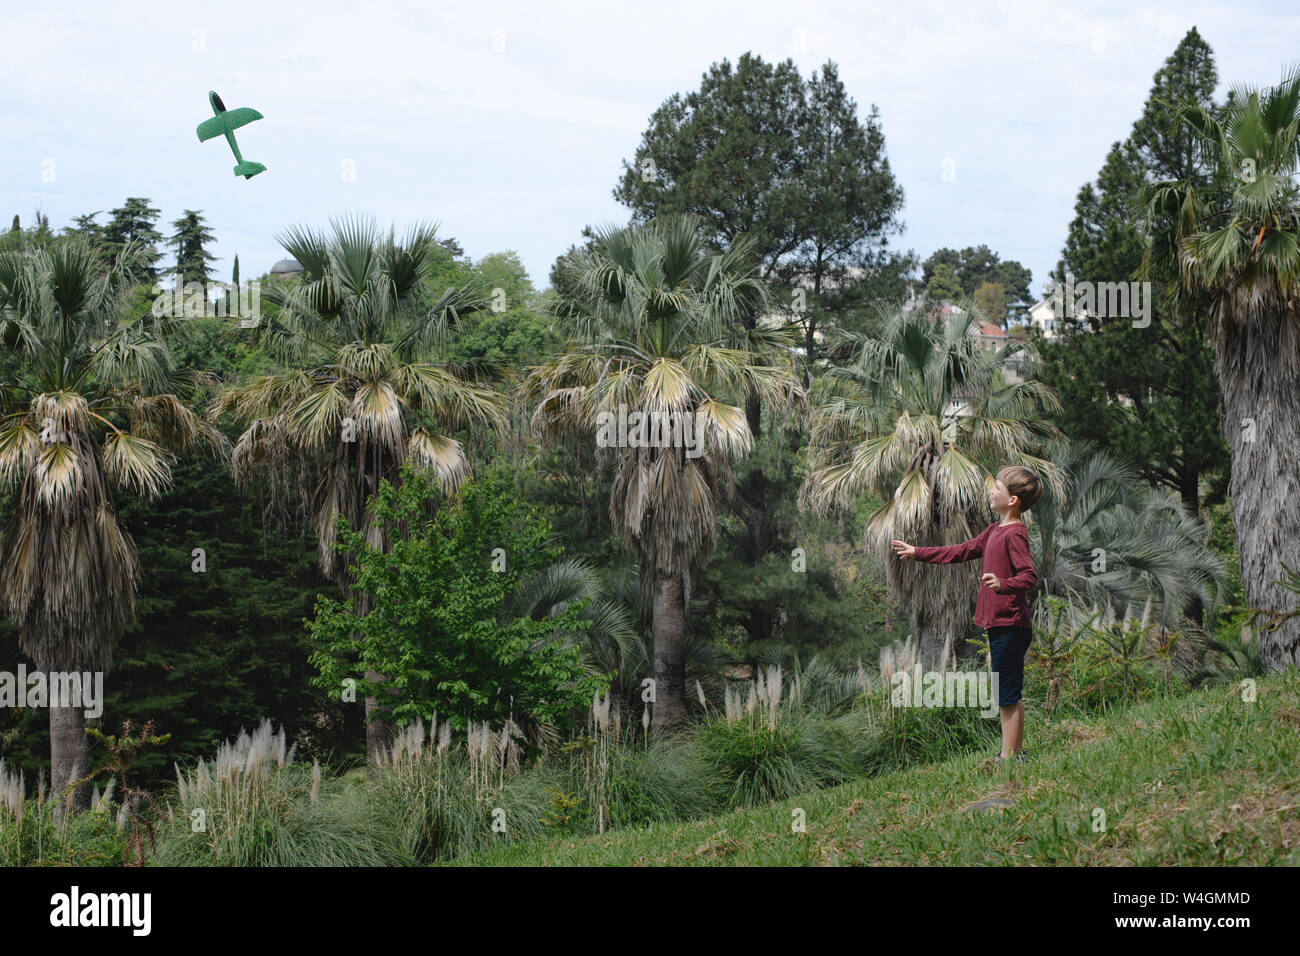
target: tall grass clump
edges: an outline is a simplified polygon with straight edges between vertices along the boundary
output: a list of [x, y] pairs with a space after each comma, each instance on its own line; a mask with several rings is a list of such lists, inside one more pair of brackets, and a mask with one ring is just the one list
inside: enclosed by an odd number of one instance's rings
[[472, 853], [499, 842], [535, 839], [549, 832], [543, 820], [561, 776], [546, 767], [534, 767], [521, 772], [521, 731], [509, 718], [496, 733], [485, 723], [469, 722], [463, 743], [457, 740], [449, 723], [439, 723], [436, 713], [429, 729], [419, 720], [396, 733], [393, 747], [380, 760], [370, 788], [377, 812], [391, 823], [403, 853], [422, 864]]
[[270, 721], [264, 721], [252, 735], [242, 731], [234, 742], [225, 741], [211, 764], [201, 759], [193, 770], [183, 772], [177, 767], [177, 784], [161, 823], [156, 862], [160, 865], [259, 866], [359, 866], [390, 865], [405, 862], [390, 834], [370, 812], [363, 794], [335, 779], [325, 780], [319, 762], [310, 767], [294, 764], [294, 747], [288, 746], [283, 730], [273, 733]]
[[[597, 693], [589, 711], [586, 731], [563, 748], [571, 757], [569, 765], [569, 790], [554, 796], [555, 801], [573, 805], [566, 819], [552, 812], [547, 821], [557, 829], [602, 833], [612, 828], [638, 826], [657, 821], [689, 819], [723, 809], [718, 797], [717, 776], [695, 741], [671, 739], [652, 743], [643, 738], [649, 712], [642, 712], [642, 728], [625, 727], [617, 704], [608, 691], [603, 698]], [[703, 702], [703, 691], [697, 688]]]
[[87, 866], [121, 866], [124, 849], [124, 822], [112, 810], [112, 782], [101, 795], [96, 787], [89, 810], [80, 814], [56, 813], [56, 803], [50, 799], [43, 779], [39, 780], [34, 798], [28, 796], [23, 773], [8, 769], [0, 758], [0, 867], [44, 865]]
[[[894, 674], [910, 672], [915, 680], [919, 679], [919, 657], [914, 640], [909, 637], [906, 641], [881, 649], [879, 684], [871, 683], [862, 707], [836, 725], [851, 738], [849, 760], [856, 771], [872, 776], [919, 764], [945, 760], [975, 750], [990, 748], [1000, 739], [1000, 724], [996, 714], [991, 718], [983, 717], [977, 707], [931, 707], [895, 706], [893, 700]], [[945, 673], [956, 670], [956, 656], [946, 646], [939, 670]]]
[[849, 776], [844, 754], [824, 716], [803, 708], [801, 684], [792, 681], [783, 700], [783, 680], [781, 668], [775, 664], [742, 687], [728, 686], [724, 692], [724, 714], [706, 720], [700, 731], [699, 741], [703, 754], [720, 772], [728, 808], [750, 807], [813, 789], [841, 783]]

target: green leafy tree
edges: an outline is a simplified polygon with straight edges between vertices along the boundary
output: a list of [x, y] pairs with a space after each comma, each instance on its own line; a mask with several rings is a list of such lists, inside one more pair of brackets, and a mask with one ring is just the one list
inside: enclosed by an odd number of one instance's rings
[[1007, 303], [1005, 286], [998, 282], [989, 282], [985, 281], [975, 290], [974, 301], [981, 313], [990, 321], [1000, 325], [1005, 323], [1007, 316]]
[[953, 267], [945, 263], [940, 263], [933, 271], [926, 285], [926, 296], [933, 303], [952, 302], [961, 298], [963, 294], [961, 284], [956, 275]]
[[[407, 467], [399, 490], [385, 480], [371, 506], [374, 525], [383, 528], [388, 547], [377, 547], [339, 518], [335, 548], [350, 555], [355, 568], [353, 590], [370, 596], [368, 613], [359, 616], [352, 603], [321, 596], [308, 629], [317, 648], [312, 659], [320, 670], [318, 685], [335, 691], [358, 670], [385, 674], [384, 704], [399, 725], [437, 715], [463, 730], [467, 720], [503, 721], [508, 718], [524, 724], [566, 724], [609, 680], [584, 669], [579, 647], [563, 636], [583, 629], [580, 600], [552, 613], [528, 613], [514, 597], [521, 584], [559, 555], [548, 543], [549, 526], [490, 477], [464, 483], [453, 500], [435, 509], [438, 495], [427, 475]], [[366, 683], [368, 693], [381, 694], [380, 686]]]
[[937, 269], [944, 265], [950, 266], [961, 291], [949, 297], [954, 299], [959, 296], [974, 297], [981, 286], [987, 282], [1001, 284], [1005, 291], [1007, 305], [1017, 319], [1032, 303], [1030, 296], [1031, 271], [1015, 260], [1003, 260], [985, 244], [977, 247], [968, 247], [960, 251], [947, 248], [937, 249], [922, 265], [922, 284], [928, 287]]
[[538, 364], [564, 344], [550, 331], [550, 323], [538, 311], [539, 297], [517, 253], [510, 250], [486, 256], [473, 265], [466, 280], [479, 289], [488, 307], [464, 319], [452, 353], [455, 359], [469, 363], [479, 363], [486, 367], [521, 374], [526, 367]]

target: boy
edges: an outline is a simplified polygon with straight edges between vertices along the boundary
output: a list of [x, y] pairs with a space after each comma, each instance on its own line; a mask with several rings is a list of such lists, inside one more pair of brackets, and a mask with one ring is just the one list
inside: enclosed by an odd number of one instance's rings
[[975, 613], [975, 624], [985, 629], [989, 638], [992, 669], [998, 675], [1002, 749], [997, 761], [1013, 758], [1021, 762], [1024, 718], [1022, 691], [1024, 658], [1032, 638], [1031, 619], [1026, 595], [1038, 581], [1029, 553], [1027, 533], [1021, 514], [1029, 510], [1041, 495], [1041, 481], [1032, 470], [1018, 466], [1007, 466], [998, 471], [989, 505], [1003, 520], [989, 525], [977, 537], [961, 544], [933, 547], [914, 546], [897, 539], [891, 543], [899, 559], [912, 558], [921, 562], [945, 564], [982, 557], [981, 582]]

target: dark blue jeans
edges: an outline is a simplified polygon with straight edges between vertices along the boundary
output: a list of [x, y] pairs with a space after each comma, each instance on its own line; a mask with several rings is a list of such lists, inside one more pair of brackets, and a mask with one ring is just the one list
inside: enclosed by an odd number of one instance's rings
[[986, 629], [990, 644], [991, 664], [993, 672], [998, 675], [999, 706], [1014, 706], [1022, 698], [1022, 692], [1025, 655], [1032, 640], [1032, 629], [1027, 626], [999, 626]]

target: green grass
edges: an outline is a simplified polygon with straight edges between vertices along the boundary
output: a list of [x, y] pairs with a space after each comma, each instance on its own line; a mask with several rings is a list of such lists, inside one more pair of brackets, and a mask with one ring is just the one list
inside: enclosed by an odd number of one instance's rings
[[[442, 865], [1070, 865], [1075, 866], [1300, 865], [1300, 678], [1293, 674], [1258, 680], [1258, 699], [1248, 705], [1235, 687], [1217, 686], [1175, 697], [1157, 697], [1096, 718], [1064, 716], [1046, 731], [1036, 710], [1030, 709], [1026, 745], [1034, 755], [1026, 764], [997, 768], [985, 752], [909, 768], [823, 790], [811, 790], [767, 805], [682, 823], [661, 823], [597, 836], [557, 838], [492, 848]], [[992, 796], [1011, 801], [1005, 809], [967, 811], [963, 808]], [[794, 810], [802, 810], [807, 832], [793, 831]]]

